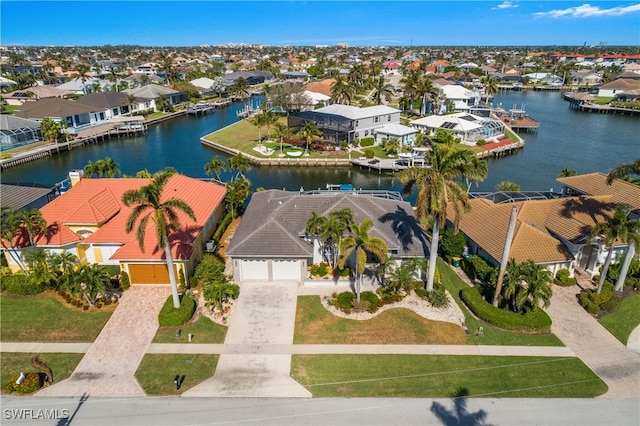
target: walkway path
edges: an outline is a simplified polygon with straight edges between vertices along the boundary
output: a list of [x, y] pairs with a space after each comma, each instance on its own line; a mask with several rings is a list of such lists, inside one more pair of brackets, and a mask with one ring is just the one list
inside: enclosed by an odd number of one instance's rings
[[286, 352], [262, 351], [262, 347], [274, 345], [291, 345], [293, 341], [298, 286], [296, 282], [282, 282], [266, 283], [244, 282], [241, 287], [240, 295], [236, 302], [225, 340], [225, 345], [237, 350], [230, 353], [223, 353], [220, 357], [213, 377], [183, 393], [187, 397], [311, 397], [311, 393], [290, 377], [291, 354]]
[[554, 286], [551, 304], [547, 311], [553, 321], [551, 331], [609, 386], [609, 391], [602, 396], [606, 398], [640, 398], [640, 354], [631, 351], [605, 329], [577, 303], [576, 296], [582, 287], [577, 286], [565, 287]]
[[86, 394], [93, 396], [145, 396], [144, 392], [134, 377], [135, 372], [155, 334], [158, 327], [158, 313], [170, 293], [170, 286], [146, 286], [133, 286], [123, 294], [118, 306], [96, 340], [90, 347], [70, 377], [38, 392], [38, 396], [80, 396]]

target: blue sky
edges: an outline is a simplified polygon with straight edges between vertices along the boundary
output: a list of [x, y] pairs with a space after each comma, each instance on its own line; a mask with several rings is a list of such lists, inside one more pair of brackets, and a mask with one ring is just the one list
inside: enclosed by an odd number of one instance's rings
[[603, 41], [610, 45], [640, 45], [640, 2], [616, 1], [469, 1], [344, 1], [340, 2], [306, 1], [136, 1], [26, 1], [0, 0], [0, 45], [72, 45], [76, 46], [134, 44], [148, 46], [195, 46], [204, 44], [257, 43], [276, 45], [306, 45], [347, 43], [351, 45], [501, 46], [548, 45], [597, 45]]

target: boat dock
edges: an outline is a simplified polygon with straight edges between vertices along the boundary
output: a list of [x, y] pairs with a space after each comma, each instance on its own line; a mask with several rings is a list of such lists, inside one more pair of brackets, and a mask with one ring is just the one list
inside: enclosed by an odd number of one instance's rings
[[[376, 159], [360, 158], [350, 160], [350, 165], [377, 171], [380, 173], [385, 172], [389, 172], [393, 173], [398, 172], [410, 167], [410, 165], [400, 160], [394, 159]], [[412, 165], [415, 167], [428, 167], [423, 161]]]
[[185, 109], [188, 115], [203, 115], [208, 113], [212, 111], [217, 108], [221, 108], [227, 106], [231, 104], [231, 99], [227, 99], [214, 102], [204, 101], [200, 101], [194, 104], [195, 103], [188, 104]]
[[499, 108], [493, 111], [496, 117], [512, 130], [518, 132], [537, 133], [540, 125], [539, 121], [526, 114], [526, 112], [523, 105], [519, 108], [515, 107], [507, 111], [501, 108]]

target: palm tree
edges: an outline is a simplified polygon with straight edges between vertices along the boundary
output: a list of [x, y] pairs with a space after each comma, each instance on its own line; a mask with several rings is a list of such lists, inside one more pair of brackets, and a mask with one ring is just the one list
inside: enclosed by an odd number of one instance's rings
[[42, 232], [47, 229], [47, 223], [39, 209], [31, 209], [31, 210], [25, 211], [22, 210], [18, 212], [18, 214], [26, 230], [29, 237], [30, 246], [34, 246], [34, 236]]
[[506, 278], [504, 286], [502, 289], [503, 296], [510, 301], [511, 310], [517, 313], [526, 300], [527, 295], [522, 284], [522, 280], [520, 267], [512, 257], [509, 261], [506, 267]]
[[263, 117], [264, 115], [263, 119], [264, 123], [263, 123], [267, 128], [267, 136], [266, 134], [267, 139], [270, 137], [271, 133], [271, 126], [275, 125], [278, 121], [279, 119], [277, 115], [274, 111], [268, 109], [262, 112]]
[[155, 100], [156, 108], [158, 110], [162, 110], [162, 112], [166, 112], [166, 109], [170, 106], [168, 98], [164, 95], [160, 94]]
[[405, 185], [405, 191], [410, 190], [414, 184], [418, 184], [418, 194], [416, 204], [417, 215], [425, 224], [428, 218], [433, 218], [433, 223], [427, 284], [427, 290], [432, 291], [435, 272], [440, 227], [445, 225], [447, 218], [447, 207], [450, 206], [454, 212], [454, 225], [457, 232], [461, 212], [470, 210], [468, 198], [465, 188], [457, 179], [470, 179], [476, 181], [481, 181], [486, 177], [485, 170], [477, 167], [473, 167], [473, 155], [468, 151], [455, 151], [435, 145], [427, 153], [426, 157], [431, 167], [427, 168], [419, 168], [411, 167], [400, 172], [399, 178]]
[[247, 81], [243, 78], [241, 77], [236, 80], [235, 84], [231, 87], [231, 91], [239, 98], [244, 101], [245, 100], [250, 97]]
[[439, 91], [433, 84], [431, 80], [427, 78], [420, 78], [416, 83], [415, 90], [417, 95], [422, 98], [420, 109], [420, 114], [427, 114], [427, 103], [433, 104], [433, 100], [438, 97]]
[[616, 179], [620, 179], [625, 177], [631, 174], [640, 174], [640, 157], [631, 163], [622, 164], [615, 168], [610, 171], [607, 177], [607, 183], [610, 184]]
[[56, 272], [50, 267], [49, 256], [47, 251], [40, 247], [35, 247], [25, 251], [24, 257], [29, 273], [29, 278], [31, 282], [37, 285], [43, 284], [50, 285], [57, 277]]
[[384, 262], [388, 251], [386, 243], [380, 238], [370, 236], [369, 232], [373, 226], [373, 222], [369, 219], [365, 219], [360, 225], [353, 224], [350, 229], [351, 235], [345, 237], [342, 241], [340, 248], [340, 253], [339, 266], [342, 270], [346, 261], [355, 250], [356, 257], [356, 272], [355, 276], [356, 282], [356, 294], [358, 302], [360, 301], [361, 283], [364, 270], [366, 266], [367, 254], [371, 254], [377, 258], [379, 262]]
[[[341, 246], [342, 242], [342, 238], [345, 231], [351, 228], [354, 223], [354, 219], [353, 212], [348, 208], [343, 208], [345, 209], [331, 211], [329, 214], [329, 219], [336, 221], [338, 228], [340, 232], [336, 248], [338, 252]], [[334, 270], [336, 266], [334, 263]]]
[[78, 64], [75, 68], [75, 70], [78, 74], [78, 79], [80, 79], [83, 86], [83, 93], [87, 94], [86, 93], [86, 88], [85, 83], [87, 80], [90, 69], [87, 65], [83, 64]]
[[108, 285], [110, 284], [110, 277], [108, 271], [104, 266], [97, 264], [90, 265], [83, 265], [78, 272], [77, 278], [80, 289], [84, 295], [89, 304], [93, 306], [98, 295], [104, 296]]
[[311, 141], [316, 137], [321, 135], [322, 133], [312, 121], [308, 121], [304, 123], [302, 128], [298, 131], [297, 136], [300, 137], [306, 141], [305, 155], [309, 155], [309, 146]]
[[305, 224], [305, 231], [308, 235], [315, 236], [319, 244], [319, 247], [324, 260], [325, 246], [325, 230], [327, 223], [327, 218], [321, 215], [319, 215], [314, 211], [312, 211], [312, 214]]
[[128, 93], [126, 96], [126, 100], [123, 101], [125, 101], [128, 108], [128, 112], [131, 117], [133, 114], [133, 107], [136, 103], [137, 98], [135, 95]]
[[204, 166], [205, 174], [210, 175], [215, 174], [216, 178], [218, 182], [222, 182], [222, 179], [220, 175], [221, 172], [226, 170], [227, 164], [217, 156], [213, 156]]
[[92, 178], [95, 176], [100, 177], [102, 176], [102, 172], [100, 160], [94, 162], [90, 159], [83, 169], [86, 178]]
[[374, 80], [372, 96], [373, 101], [378, 105], [381, 105], [383, 99], [390, 103], [391, 98], [393, 94], [393, 86], [385, 81], [383, 76], [379, 76], [378, 78]]
[[246, 177], [240, 177], [226, 183], [227, 193], [225, 197], [226, 208], [231, 215], [232, 219], [238, 216], [251, 193], [251, 183]]
[[573, 169], [566, 167], [560, 171], [557, 177], [559, 178], [564, 177], [569, 177], [577, 175], [577, 172]]
[[251, 164], [249, 158], [245, 157], [240, 153], [236, 154], [238, 155], [228, 158], [228, 170], [231, 172], [235, 170], [237, 172], [234, 180], [236, 180], [240, 177], [245, 178], [245, 174], [252, 169]]
[[410, 111], [413, 112], [415, 99], [417, 94], [417, 89], [418, 83], [420, 79], [420, 74], [419, 70], [415, 70], [411, 69], [406, 71], [404, 77], [399, 81], [403, 86], [404, 93], [410, 97]]
[[495, 95], [498, 91], [498, 86], [497, 79], [494, 77], [487, 77], [483, 79], [483, 87], [486, 95], [491, 96]]
[[276, 122], [274, 125], [274, 137], [278, 138], [280, 142], [280, 156], [283, 157], [283, 141], [284, 137], [291, 136], [293, 133], [289, 127], [285, 123]]
[[330, 101], [334, 103], [350, 105], [353, 95], [354, 95], [352, 87], [340, 76], [336, 76], [335, 81], [331, 85], [331, 97]]
[[260, 145], [262, 140], [261, 135], [261, 129], [265, 124], [265, 117], [264, 113], [260, 113], [255, 115], [248, 121], [252, 124], [257, 127], [258, 131], [258, 144]]
[[169, 239], [170, 233], [179, 229], [180, 225], [178, 211], [182, 212], [195, 222], [196, 217], [191, 207], [182, 200], [174, 197], [169, 198], [161, 196], [169, 179], [176, 173], [172, 170], [166, 169], [156, 174], [149, 185], [127, 191], [123, 194], [122, 201], [128, 207], [133, 207], [125, 227], [126, 233], [131, 233], [137, 224], [136, 234], [140, 248], [144, 252], [144, 240], [149, 220], [151, 220], [156, 232], [156, 239], [159, 247], [164, 247], [165, 254], [172, 291], [174, 306], [177, 310], [180, 306], [180, 302], [174, 268], [171, 246]]
[[15, 251], [15, 248], [13, 244], [14, 238], [21, 224], [21, 219], [17, 211], [7, 206], [2, 206], [0, 210], [0, 227], [1, 231], [0, 236], [0, 240], [2, 245], [9, 253], [13, 260], [26, 275], [27, 270], [22, 260]]
[[503, 180], [505, 181], [502, 181], [496, 185], [496, 191], [513, 192], [521, 191], [520, 190], [520, 185], [516, 183], [512, 182], [508, 180]]
[[529, 260], [520, 265], [521, 278], [526, 284], [524, 291], [526, 298], [529, 302], [533, 311], [537, 310], [540, 306], [541, 303], [545, 308], [549, 306], [552, 293], [550, 284], [552, 281], [552, 275], [550, 271], [543, 266]]
[[106, 157], [102, 160], [102, 172], [104, 176], [109, 178], [113, 178], [122, 174], [119, 168], [118, 169], [119, 164], [110, 157]]
[[597, 289], [597, 293], [600, 293], [606, 277], [613, 255], [613, 246], [616, 241], [629, 242], [635, 242], [638, 238], [640, 231], [640, 222], [628, 219], [629, 209], [627, 205], [622, 204], [617, 206], [613, 216], [609, 221], [596, 224], [592, 230], [591, 235], [593, 237], [599, 238], [609, 250], [601, 272]]

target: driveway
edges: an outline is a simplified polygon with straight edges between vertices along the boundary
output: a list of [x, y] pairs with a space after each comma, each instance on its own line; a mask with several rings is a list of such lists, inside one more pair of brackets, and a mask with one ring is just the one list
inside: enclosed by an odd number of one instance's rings
[[97, 396], [146, 396], [134, 375], [158, 327], [158, 315], [160, 310], [170, 293], [170, 286], [141, 285], [135, 286], [124, 292], [115, 311], [95, 341], [88, 350], [70, 377], [38, 392], [38, 396], [80, 396], [84, 395]]
[[601, 397], [608, 398], [640, 398], [640, 354], [633, 352], [614, 337], [577, 303], [576, 295], [581, 290], [580, 286], [564, 287], [554, 286], [551, 304], [547, 311], [553, 321], [551, 331], [609, 386], [609, 390]]
[[225, 345], [237, 345], [238, 351], [233, 354], [221, 354], [213, 377], [183, 393], [184, 397], [311, 397], [311, 393], [290, 377], [291, 354], [282, 353], [281, 346], [293, 343], [298, 286], [297, 282], [242, 282], [239, 298], [236, 302], [225, 340]]

